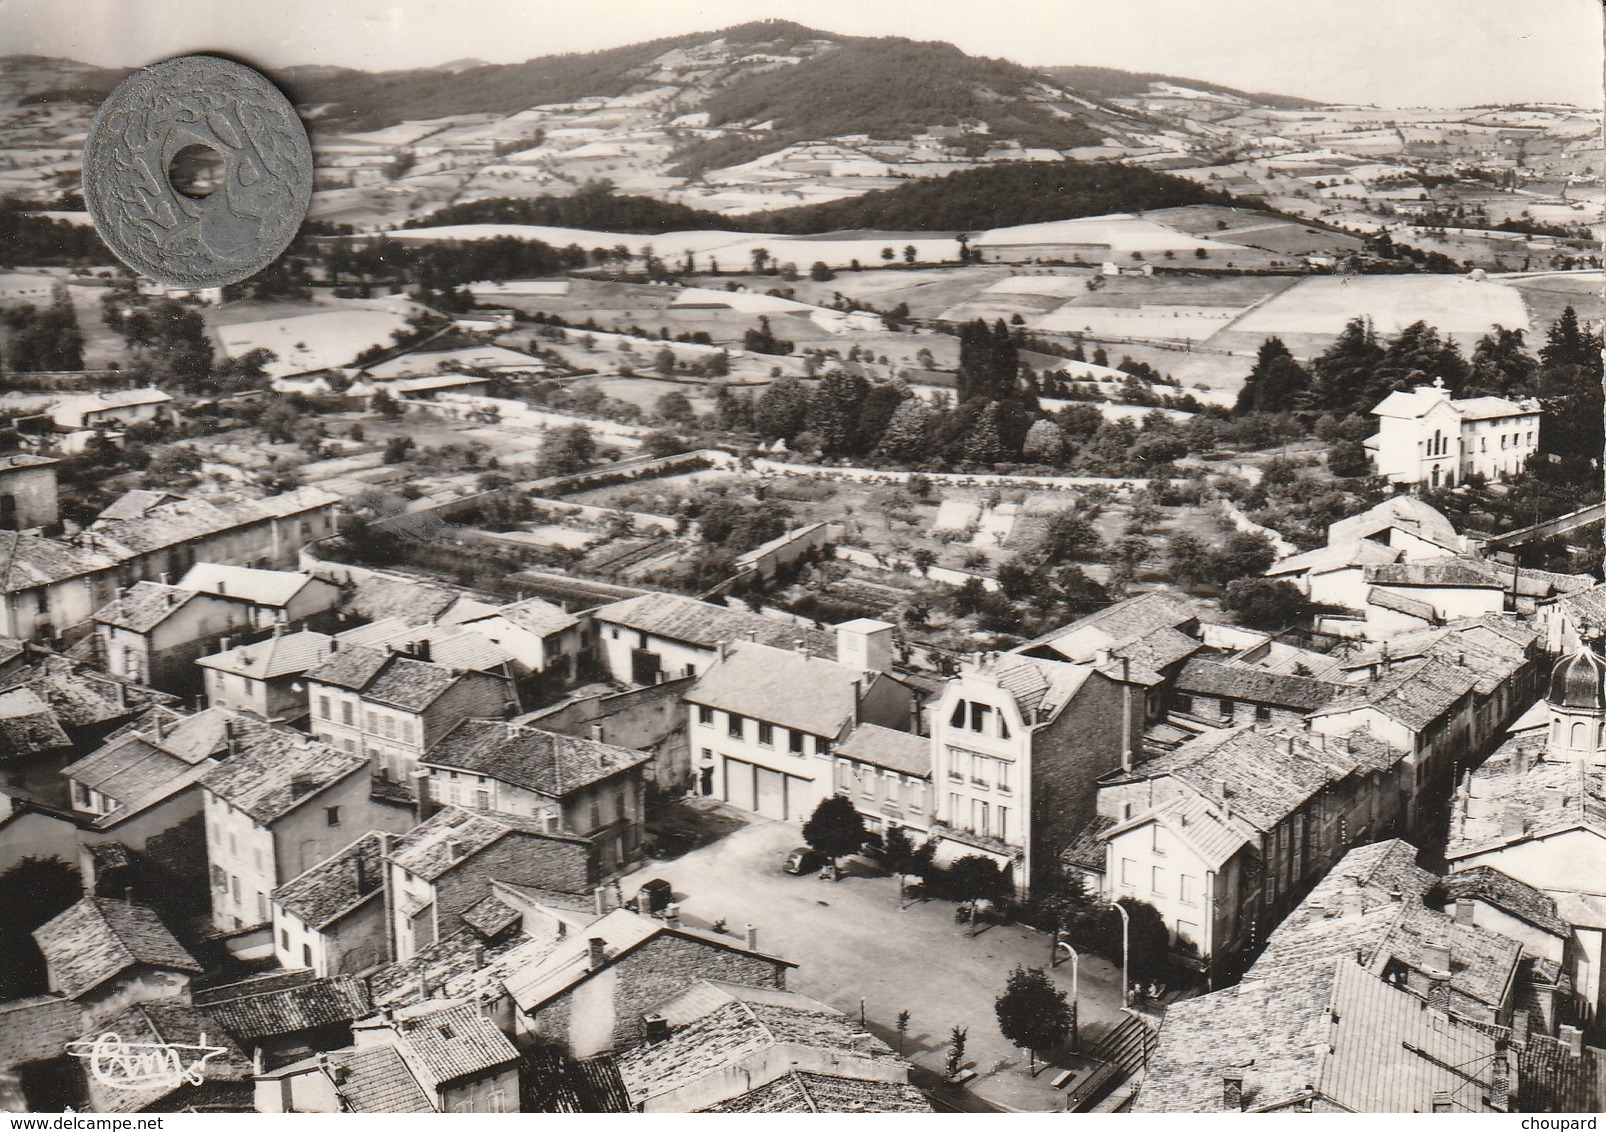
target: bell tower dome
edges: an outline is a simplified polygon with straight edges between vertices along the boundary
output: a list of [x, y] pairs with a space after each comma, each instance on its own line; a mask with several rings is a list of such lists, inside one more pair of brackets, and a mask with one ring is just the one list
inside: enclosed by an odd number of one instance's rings
[[1551, 709], [1552, 722], [1549, 747], [1553, 757], [1581, 759], [1597, 763], [1606, 757], [1606, 662], [1595, 650], [1591, 642], [1581, 642], [1577, 651], [1557, 662], [1552, 672], [1547, 699]]

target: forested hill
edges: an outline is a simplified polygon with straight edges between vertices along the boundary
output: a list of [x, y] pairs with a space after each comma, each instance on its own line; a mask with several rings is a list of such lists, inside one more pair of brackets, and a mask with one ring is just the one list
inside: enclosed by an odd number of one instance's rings
[[1185, 179], [1139, 167], [1110, 163], [1066, 161], [1005, 163], [954, 173], [944, 177], [918, 180], [856, 198], [751, 215], [744, 219], [751, 230], [801, 234], [856, 229], [911, 231], [971, 231], [1072, 218], [1200, 204], [1244, 205], [1245, 201]]
[[1211, 82], [1156, 73], [1135, 72], [1105, 67], [1084, 65], [1040, 66], [1040, 71], [1056, 82], [1090, 95], [1102, 98], [1130, 97], [1150, 93], [1151, 84], [1160, 83], [1239, 98], [1256, 105], [1276, 109], [1295, 110], [1315, 108], [1325, 104], [1316, 101], [1294, 96], [1245, 91]]
[[501, 198], [454, 204], [408, 224], [410, 228], [477, 223], [533, 224], [641, 234], [707, 229], [795, 234], [814, 234], [861, 229], [908, 231], [976, 231], [1014, 225], [1197, 204], [1260, 205], [1174, 176], [1131, 165], [1068, 161], [1003, 163], [907, 183], [852, 199], [738, 216], [716, 214], [640, 196], [614, 193], [606, 182], [589, 185], [571, 197]]

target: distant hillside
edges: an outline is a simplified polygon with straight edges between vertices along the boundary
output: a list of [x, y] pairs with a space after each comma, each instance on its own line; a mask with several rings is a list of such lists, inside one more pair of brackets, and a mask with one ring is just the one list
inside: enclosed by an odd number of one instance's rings
[[1230, 194], [1209, 189], [1188, 180], [1139, 167], [1110, 163], [1065, 162], [1005, 163], [959, 172], [940, 178], [915, 180], [891, 189], [869, 193], [857, 198], [755, 214], [743, 219], [752, 230], [799, 234], [858, 229], [909, 231], [969, 231], [1114, 213], [1141, 211], [1196, 204], [1246, 204]]
[[605, 181], [586, 186], [571, 196], [526, 198], [494, 198], [450, 205], [404, 225], [409, 228], [465, 224], [526, 224], [639, 234], [655, 234], [672, 231], [731, 229], [731, 218], [640, 195], [616, 194]]
[[688, 146], [679, 153], [681, 173], [695, 173], [710, 166], [739, 163], [795, 142], [860, 133], [876, 139], [907, 138], [930, 127], [986, 123], [986, 134], [976, 134], [975, 143], [984, 148], [999, 139], [1013, 139], [1027, 146], [1060, 149], [1097, 143], [1102, 135], [1078, 118], [1066, 117], [1028, 98], [1046, 88], [1043, 75], [1006, 61], [970, 56], [948, 43], [879, 38], [843, 40], [793, 66], [745, 76], [712, 96], [703, 105], [712, 125], [772, 123], [772, 128], [743, 146], [726, 139]]
[[1210, 82], [1155, 73], [1136, 72], [1096, 66], [1069, 65], [1039, 67], [1039, 71], [1060, 83], [1088, 94], [1104, 98], [1131, 97], [1149, 93], [1150, 83], [1162, 83], [1241, 98], [1256, 105], [1278, 109], [1298, 110], [1319, 107], [1324, 103], [1294, 96], [1244, 91]]

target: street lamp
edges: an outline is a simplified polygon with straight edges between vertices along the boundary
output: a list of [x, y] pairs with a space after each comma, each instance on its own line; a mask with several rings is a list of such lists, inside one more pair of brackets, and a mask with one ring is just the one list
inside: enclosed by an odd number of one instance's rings
[[1079, 1052], [1079, 956], [1075, 948], [1067, 941], [1057, 939], [1055, 948], [1056, 956], [1061, 949], [1069, 955], [1072, 963], [1072, 1020], [1071, 1043], [1072, 1052]]
[[1129, 1005], [1130, 984], [1129, 979], [1129, 963], [1130, 919], [1129, 914], [1125, 908], [1117, 902], [1112, 902], [1112, 907], [1120, 914], [1123, 921], [1122, 974], [1122, 993], [1123, 1009]]

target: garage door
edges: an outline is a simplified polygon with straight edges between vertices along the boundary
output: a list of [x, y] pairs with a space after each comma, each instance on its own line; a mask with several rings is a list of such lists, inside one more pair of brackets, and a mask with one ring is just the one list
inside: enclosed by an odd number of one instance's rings
[[745, 762], [727, 757], [724, 761], [725, 800], [735, 806], [750, 811], [755, 809], [753, 765]]
[[757, 775], [757, 812], [766, 817], [777, 820], [783, 820], [787, 817], [786, 806], [786, 776], [777, 771], [759, 768]]

